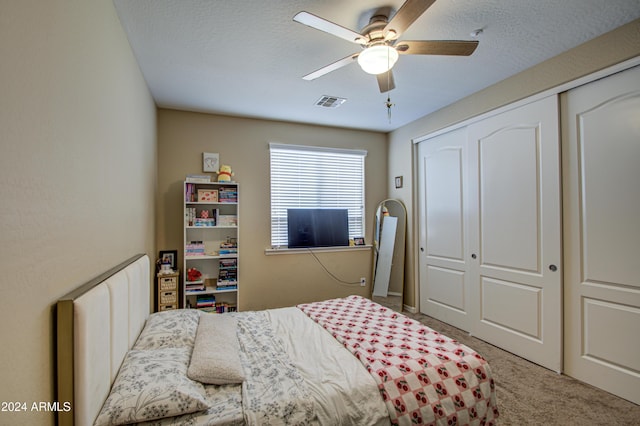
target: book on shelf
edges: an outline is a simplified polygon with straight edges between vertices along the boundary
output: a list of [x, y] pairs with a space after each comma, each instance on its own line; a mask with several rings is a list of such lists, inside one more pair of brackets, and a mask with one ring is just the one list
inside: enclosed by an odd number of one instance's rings
[[186, 182], [199, 183], [211, 183], [211, 176], [209, 175], [190, 174], [186, 176]]
[[229, 241], [230, 242], [223, 242], [220, 244], [220, 248], [219, 252], [221, 256], [225, 256], [236, 255], [237, 253], [238, 245], [237, 247], [237, 242], [233, 242]]
[[196, 211], [195, 207], [189, 207], [185, 209], [185, 225], [189, 226], [193, 226], [194, 220], [196, 216]]
[[215, 288], [219, 291], [230, 291], [237, 290], [237, 285], [228, 285], [224, 286], [219, 286]]
[[215, 306], [215, 296], [213, 295], [202, 295], [196, 297], [196, 307], [198, 308]]
[[218, 198], [220, 203], [237, 203], [238, 199], [237, 192], [237, 187], [220, 187], [218, 190]]
[[221, 264], [218, 273], [218, 277], [216, 283], [216, 289], [228, 289], [237, 288], [238, 277], [237, 272], [237, 263], [225, 265]]
[[230, 312], [237, 312], [237, 306], [226, 302], [218, 302], [213, 306], [200, 308], [201, 311], [214, 314], [220, 314]]
[[185, 292], [189, 293], [190, 292], [197, 292], [206, 290], [206, 288], [204, 280], [198, 280], [194, 281], [186, 281], [185, 284]]
[[184, 197], [185, 202], [193, 202], [194, 198], [195, 188], [195, 184], [191, 183], [186, 183], [185, 186], [185, 199]]
[[231, 267], [236, 268], [237, 266], [237, 258], [233, 258], [229, 257], [231, 258], [226, 258], [220, 259], [220, 267], [229, 269]]
[[237, 281], [237, 269], [235, 266], [234, 268], [220, 269], [218, 272], [218, 283], [228, 281]]
[[201, 256], [205, 255], [205, 247], [203, 242], [201, 241], [191, 241], [191, 242], [185, 245], [185, 255], [186, 257], [195, 256]]
[[231, 267], [227, 267], [225, 268], [221, 267], [218, 272], [218, 282], [225, 281], [233, 280], [237, 280], [237, 266], [233, 266]]
[[195, 218], [193, 222], [193, 226], [200, 227], [212, 227], [216, 226], [216, 220], [213, 218]]
[[220, 267], [218, 274], [218, 285], [233, 284], [233, 285], [237, 284], [237, 265], [222, 267]]

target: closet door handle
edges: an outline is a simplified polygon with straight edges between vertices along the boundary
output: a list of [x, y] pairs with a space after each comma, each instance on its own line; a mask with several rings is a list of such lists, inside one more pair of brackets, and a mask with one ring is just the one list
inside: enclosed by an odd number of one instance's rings
[[474, 253], [471, 255], [472, 259], [476, 259], [477, 257], [478, 256]]
[[553, 272], [557, 271], [557, 266], [553, 264], [552, 263], [549, 267], [549, 269]]

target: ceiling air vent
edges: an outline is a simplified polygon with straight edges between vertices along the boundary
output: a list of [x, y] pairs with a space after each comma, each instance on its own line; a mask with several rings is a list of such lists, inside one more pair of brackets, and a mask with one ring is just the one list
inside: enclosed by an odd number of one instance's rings
[[339, 97], [323, 95], [321, 98], [316, 101], [315, 105], [320, 107], [331, 108], [336, 108], [343, 104], [347, 100], [344, 98], [339, 98]]

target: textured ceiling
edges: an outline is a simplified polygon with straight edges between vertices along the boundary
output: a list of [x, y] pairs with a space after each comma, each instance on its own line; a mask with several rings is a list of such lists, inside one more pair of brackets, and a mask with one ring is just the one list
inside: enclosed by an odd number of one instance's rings
[[[477, 50], [469, 57], [402, 55], [394, 68], [396, 88], [389, 93], [393, 107], [390, 121], [385, 104], [387, 94], [380, 94], [375, 77], [364, 73], [355, 63], [312, 81], [302, 80], [302, 76], [359, 50], [359, 46], [295, 22], [291, 18], [298, 12], [304, 10], [359, 32], [375, 9], [387, 6], [398, 9], [404, 1], [356, 0], [234, 0], [114, 0], [118, 14], [147, 83], [158, 107], [389, 132], [510, 76], [640, 17], [640, 0], [438, 0], [401, 36], [401, 40], [436, 40], [453, 39], [472, 40], [471, 31], [482, 29]], [[317, 107], [314, 102], [324, 95], [348, 98], [344, 105], [334, 109]]]

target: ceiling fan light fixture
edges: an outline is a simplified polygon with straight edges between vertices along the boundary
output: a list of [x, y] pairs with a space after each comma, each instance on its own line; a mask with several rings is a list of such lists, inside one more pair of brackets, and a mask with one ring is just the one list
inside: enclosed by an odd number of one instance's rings
[[395, 48], [387, 45], [374, 45], [363, 50], [357, 58], [359, 66], [367, 73], [376, 75], [386, 72], [392, 68], [398, 59], [399, 55]]

